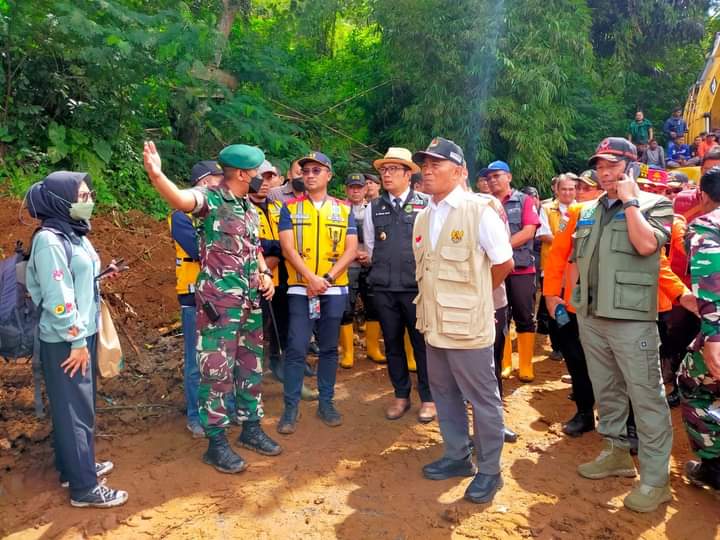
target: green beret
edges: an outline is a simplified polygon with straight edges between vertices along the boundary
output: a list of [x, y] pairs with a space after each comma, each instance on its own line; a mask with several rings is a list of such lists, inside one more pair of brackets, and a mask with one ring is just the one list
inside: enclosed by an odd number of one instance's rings
[[240, 144], [236, 144], [225, 147], [219, 154], [218, 159], [220, 165], [244, 170], [255, 169], [261, 165], [265, 159], [263, 151], [256, 147]]

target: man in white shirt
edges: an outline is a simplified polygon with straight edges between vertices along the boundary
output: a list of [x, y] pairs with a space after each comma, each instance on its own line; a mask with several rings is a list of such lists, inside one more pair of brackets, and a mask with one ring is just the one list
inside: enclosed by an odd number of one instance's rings
[[[504, 435], [503, 414], [493, 360], [494, 324], [493, 289], [497, 288], [513, 268], [513, 253], [504, 222], [487, 201], [464, 191], [460, 185], [465, 175], [463, 150], [452, 141], [436, 137], [425, 151], [414, 154], [412, 159], [421, 166], [426, 192], [432, 196], [428, 208], [419, 213], [413, 231], [413, 249], [417, 267], [418, 290], [417, 305], [417, 328], [425, 335], [429, 381], [445, 446], [444, 457], [422, 468], [427, 479], [440, 480], [454, 477], [475, 476], [465, 492], [465, 498], [476, 503], [488, 503], [502, 486], [500, 463]], [[473, 405], [474, 441], [478, 459], [477, 469], [471, 458], [466, 401]]]

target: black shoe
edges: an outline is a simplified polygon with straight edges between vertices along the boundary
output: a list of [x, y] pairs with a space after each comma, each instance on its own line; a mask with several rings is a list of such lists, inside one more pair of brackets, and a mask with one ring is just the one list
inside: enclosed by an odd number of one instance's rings
[[578, 437], [587, 432], [594, 431], [595, 429], [595, 425], [594, 412], [591, 411], [587, 412], [577, 412], [574, 417], [565, 424], [562, 429], [563, 433], [571, 437]]
[[507, 443], [516, 443], [518, 438], [518, 435], [513, 431], [506, 427], [504, 429], [504, 442]]
[[637, 429], [635, 425], [627, 425], [627, 439], [630, 446], [630, 451], [631, 455], [637, 455], [639, 447], [639, 442], [637, 434]]
[[307, 362], [305, 362], [304, 371], [304, 375], [309, 377], [313, 377], [317, 374], [316, 370], [312, 365]]
[[285, 406], [284, 411], [279, 421], [276, 429], [278, 433], [285, 435], [295, 433], [297, 421], [299, 417], [299, 411], [297, 407], [291, 407]]
[[247, 468], [247, 464], [238, 454], [233, 451], [228, 442], [224, 430], [222, 433], [209, 437], [209, 448], [203, 456], [203, 462], [214, 467], [218, 471], [229, 474], [242, 472]]
[[681, 397], [677, 386], [674, 386], [672, 391], [667, 395], [667, 402], [670, 408], [674, 408], [680, 405], [681, 401]]
[[428, 479], [433, 480], [443, 480], [455, 477], [467, 477], [475, 475], [477, 471], [476, 465], [472, 462], [470, 454], [467, 458], [460, 460], [455, 460], [444, 457], [423, 467], [423, 476]]
[[331, 427], [336, 427], [342, 425], [342, 416], [335, 407], [333, 401], [328, 403], [321, 403], [318, 408], [317, 412], [317, 416], [327, 425]]
[[464, 498], [474, 503], [486, 503], [492, 501], [497, 491], [503, 487], [503, 481], [500, 473], [493, 475], [478, 473], [468, 486], [464, 494]]
[[315, 341], [312, 341], [309, 346], [309, 351], [310, 353], [315, 355], [319, 355], [319, 347]]
[[254, 451], [260, 454], [268, 456], [274, 456], [278, 455], [282, 452], [282, 448], [265, 433], [260, 425], [260, 421], [245, 421], [240, 435], [237, 440], [238, 444], [246, 448]]
[[695, 486], [703, 488], [709, 488], [720, 491], [720, 467], [712, 467], [706, 460], [696, 461], [693, 460], [686, 463], [684, 469], [685, 477]]
[[116, 490], [107, 487], [103, 482], [87, 492], [83, 495], [79, 497], [71, 497], [70, 504], [74, 507], [86, 507], [107, 508], [119, 506], [125, 503], [129, 497], [126, 491]]

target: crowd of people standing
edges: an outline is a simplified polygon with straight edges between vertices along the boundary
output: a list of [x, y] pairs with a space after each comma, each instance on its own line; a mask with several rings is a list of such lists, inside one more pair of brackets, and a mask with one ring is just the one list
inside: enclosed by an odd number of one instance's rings
[[[384, 413], [389, 422], [403, 417], [412, 407], [412, 372], [416, 372], [419, 423], [438, 421], [445, 447], [442, 458], [425, 466], [421, 473], [430, 480], [472, 476], [464, 496], [473, 503], [489, 502], [503, 485], [500, 459], [504, 443], [518, 440], [503, 418], [502, 380], [514, 374], [509, 326], [515, 325], [520, 382], [534, 381], [533, 356], [538, 332], [549, 333], [553, 359], [566, 361], [577, 411], [562, 430], [574, 438], [597, 428], [605, 444], [597, 458], [576, 468], [582, 478], [636, 477], [632, 452], [637, 451], [641, 479], [624, 501], [628, 509], [648, 513], [671, 498], [668, 473], [673, 431], [668, 407], [682, 402], [684, 422], [698, 460], [688, 463], [684, 473], [692, 483], [720, 490], [720, 418], [714, 405], [720, 397], [720, 343], [716, 252], [720, 236], [720, 148], [709, 147], [702, 156], [702, 180], [695, 186], [679, 173], [660, 180], [639, 177], [638, 148], [628, 139], [612, 137], [602, 140], [583, 174], [563, 173], [553, 180], [553, 197], [542, 202], [536, 189], [515, 189], [510, 164], [496, 160], [480, 171], [471, 190], [462, 147], [438, 136], [421, 152], [394, 146], [372, 164], [378, 175], [357, 171], [345, 178], [345, 199], [328, 194], [334, 164], [319, 150], [293, 161], [284, 178], [257, 147], [238, 144], [224, 148], [216, 161], [201, 161], [190, 171], [190, 187], [182, 190], [164, 175], [160, 156], [152, 142], [144, 144], [144, 164], [153, 186], [174, 210], [168, 221], [176, 247], [177, 288], [185, 341], [185, 389], [188, 431], [209, 441], [202, 460], [222, 473], [241, 473], [248, 465], [228, 441], [227, 431], [234, 422], [242, 426], [236, 445], [270, 457], [282, 454], [282, 446], [263, 429], [262, 381], [265, 363], [283, 385], [284, 407], [275, 430], [285, 437], [302, 428], [301, 400], [317, 401], [316, 416], [330, 428], [344, 423], [334, 399], [337, 368], [353, 368], [355, 326], [364, 325], [367, 357], [386, 365], [394, 396]], [[29, 192], [28, 207], [47, 227], [56, 226], [73, 242], [73, 256], [68, 258], [62, 241], [50, 230], [36, 236], [27, 278], [34, 301], [44, 307], [41, 325], [44, 361], [62, 367], [46, 374], [52, 408], [61, 415], [60, 402], [84, 402], [83, 414], [53, 417], [58, 470], [69, 485], [72, 505], [107, 507], [125, 503], [128, 495], [96, 480], [113, 468], [110, 462], [95, 462], [92, 435], [94, 420], [94, 343], [98, 290], [93, 274], [98, 259], [87, 239], [92, 198], [90, 177], [80, 173], [53, 173]], [[651, 126], [640, 117], [630, 136], [653, 139]], [[319, 359], [313, 367], [305, 359], [314, 345]], [[306, 376], [317, 376], [317, 392], [304, 385]], [[468, 404], [472, 408], [473, 428], [469, 427]]]

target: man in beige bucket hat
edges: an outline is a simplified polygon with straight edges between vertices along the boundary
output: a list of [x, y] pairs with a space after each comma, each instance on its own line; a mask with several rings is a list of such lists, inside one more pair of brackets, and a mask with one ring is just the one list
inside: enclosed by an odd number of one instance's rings
[[411, 186], [411, 176], [419, 171], [419, 167], [413, 162], [411, 152], [405, 148], [391, 147], [383, 158], [377, 160], [372, 164], [381, 175], [384, 193], [372, 202], [363, 225], [365, 245], [373, 261], [368, 280], [373, 288], [375, 305], [384, 338], [389, 377], [394, 388], [395, 399], [386, 411], [386, 418], [393, 420], [400, 418], [410, 409], [411, 382], [408, 361], [416, 368], [418, 380], [418, 392], [421, 403], [417, 419], [424, 423], [431, 422], [437, 416], [428, 381], [424, 338], [416, 328], [416, 309], [413, 301], [418, 292], [415, 274], [415, 263], [412, 248], [412, 231], [417, 214], [428, 205], [428, 197], [413, 190]]

